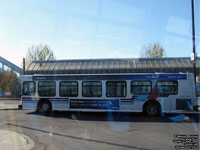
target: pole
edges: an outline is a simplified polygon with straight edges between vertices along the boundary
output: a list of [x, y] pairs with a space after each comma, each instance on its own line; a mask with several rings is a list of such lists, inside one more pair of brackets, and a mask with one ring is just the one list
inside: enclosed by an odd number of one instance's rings
[[194, 57], [193, 64], [193, 70], [195, 82], [195, 87], [196, 85], [196, 56], [195, 41], [195, 28], [194, 13], [194, 2], [195, 1], [191, 0], [191, 4], [192, 16], [192, 38], [193, 52]]
[[23, 58], [23, 74], [25, 75], [26, 74], [25, 69], [25, 58]]

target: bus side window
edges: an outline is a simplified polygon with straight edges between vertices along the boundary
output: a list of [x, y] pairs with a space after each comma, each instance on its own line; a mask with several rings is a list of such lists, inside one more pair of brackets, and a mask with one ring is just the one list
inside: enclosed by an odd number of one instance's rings
[[165, 81], [159, 80], [161, 81], [158, 81], [156, 86], [157, 90], [157, 93], [161, 95], [165, 94], [176, 95], [178, 92], [178, 82], [176, 81]]
[[53, 81], [40, 81], [38, 85], [38, 92], [39, 96], [55, 96], [56, 94], [56, 83]]
[[60, 84], [60, 89], [59, 87], [60, 91], [60, 96], [63, 97], [77, 97], [78, 95], [78, 82], [74, 81], [61, 81]]
[[36, 92], [35, 88], [36, 90], [35, 82], [33, 81], [26, 81], [24, 82], [23, 83], [23, 95], [28, 95], [26, 96], [31, 95], [35, 95], [35, 90]]
[[101, 97], [102, 95], [102, 83], [99, 81], [84, 81], [82, 84], [82, 96], [85, 97]]
[[134, 94], [150, 94], [152, 89], [151, 86], [152, 88], [151, 83], [151, 81], [132, 81], [131, 84], [131, 93]]
[[124, 81], [107, 81], [106, 84], [106, 96], [109, 97], [126, 97], [126, 82]]

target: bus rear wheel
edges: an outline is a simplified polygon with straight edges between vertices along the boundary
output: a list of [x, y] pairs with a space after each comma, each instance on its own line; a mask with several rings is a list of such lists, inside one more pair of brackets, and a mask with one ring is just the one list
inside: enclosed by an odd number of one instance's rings
[[43, 101], [41, 101], [38, 103], [37, 110], [38, 113], [49, 113], [53, 110], [52, 109], [51, 103], [47, 100]]
[[160, 113], [160, 108], [158, 104], [156, 103], [150, 103], [146, 105], [144, 109], [145, 114], [149, 116], [158, 116]]

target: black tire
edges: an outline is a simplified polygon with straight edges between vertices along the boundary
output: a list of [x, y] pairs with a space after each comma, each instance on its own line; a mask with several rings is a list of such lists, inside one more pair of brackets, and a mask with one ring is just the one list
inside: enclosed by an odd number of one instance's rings
[[47, 100], [43, 101], [40, 101], [37, 106], [37, 112], [40, 113], [45, 113], [46, 114], [51, 112], [52, 110], [52, 108], [51, 103]]
[[158, 104], [154, 102], [150, 103], [149, 103], [144, 107], [144, 111], [146, 115], [151, 116], [159, 116], [160, 114], [160, 109], [159, 104]]

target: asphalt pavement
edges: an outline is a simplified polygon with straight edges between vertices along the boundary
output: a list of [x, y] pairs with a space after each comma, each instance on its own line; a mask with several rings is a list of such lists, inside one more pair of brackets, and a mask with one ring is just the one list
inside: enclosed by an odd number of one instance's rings
[[[13, 100], [1, 100], [0, 103], [0, 145], [1, 149], [10, 150], [30, 150], [28, 149], [37, 150], [101, 150], [103, 149], [108, 150], [131, 150], [135, 149], [137, 150], [141, 149], [145, 150], [176, 149], [181, 147], [179, 146], [187, 145], [187, 143], [176, 143], [177, 140], [180, 140], [180, 135], [185, 136], [183, 135], [189, 136], [193, 135], [193, 140], [199, 141], [199, 113], [179, 114], [166, 114], [162, 117], [147, 117], [139, 113], [91, 113], [61, 112], [57, 111], [48, 115], [38, 114], [31, 110], [18, 110], [19, 101]], [[200, 149], [194, 145], [193, 145], [193, 149]]]

